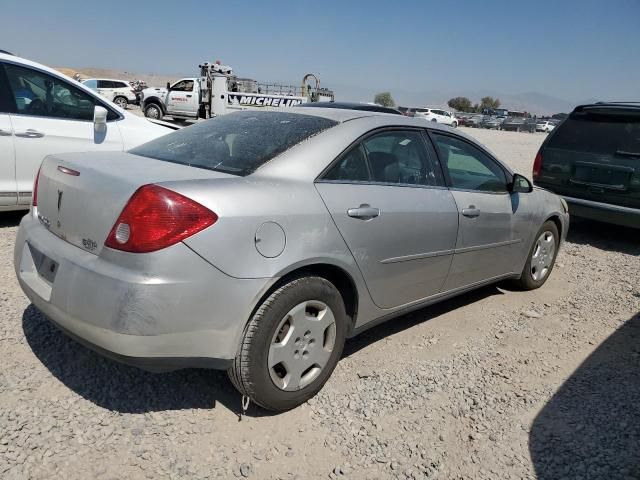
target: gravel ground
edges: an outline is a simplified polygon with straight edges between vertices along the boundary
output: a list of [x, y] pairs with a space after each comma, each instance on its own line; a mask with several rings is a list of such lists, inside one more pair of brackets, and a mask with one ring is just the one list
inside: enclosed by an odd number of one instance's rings
[[[221, 372], [188, 370], [165, 374], [147, 373], [108, 361], [74, 343], [50, 325], [22, 294], [13, 274], [12, 253], [19, 215], [0, 216], [0, 448], [0, 479], [236, 478], [277, 479], [337, 478], [362, 479], [500, 479], [513, 478], [640, 479], [640, 232], [575, 221], [548, 284], [535, 292], [516, 292], [503, 287], [489, 287], [386, 323], [349, 342], [343, 359], [322, 392], [309, 403], [286, 414], [271, 415], [253, 406], [239, 422], [240, 399]], [[527, 175], [543, 134], [468, 130], [520, 172]]]

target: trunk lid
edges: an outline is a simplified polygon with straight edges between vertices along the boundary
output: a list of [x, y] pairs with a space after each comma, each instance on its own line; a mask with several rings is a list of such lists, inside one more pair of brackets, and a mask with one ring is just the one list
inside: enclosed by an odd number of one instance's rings
[[181, 181], [226, 178], [238, 178], [232, 175], [119, 152], [93, 152], [56, 155], [45, 158], [40, 171], [38, 186], [38, 203], [37, 210], [39, 219], [53, 234], [78, 247], [95, 254], [99, 254], [112, 227], [132, 194], [142, 185]]
[[575, 112], [559, 126], [555, 128], [541, 148], [542, 164], [541, 172], [535, 183], [562, 195], [640, 209], [640, 111], [617, 110], [595, 107], [591, 109]]

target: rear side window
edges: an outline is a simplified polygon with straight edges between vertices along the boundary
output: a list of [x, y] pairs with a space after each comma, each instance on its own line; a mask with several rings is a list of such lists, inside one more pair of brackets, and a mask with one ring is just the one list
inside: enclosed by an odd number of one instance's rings
[[339, 159], [323, 178], [325, 180], [356, 182], [368, 182], [388, 184], [439, 186], [443, 184], [439, 169], [426, 147], [421, 133], [417, 131], [392, 130], [374, 134], [356, 145]]
[[132, 154], [185, 165], [244, 176], [248, 175], [273, 158], [306, 139], [336, 125], [335, 121], [321, 117], [283, 112], [253, 112], [245, 111], [218, 117], [171, 133], [131, 150]]
[[556, 127], [548, 143], [547, 148], [611, 155], [640, 152], [640, 114], [635, 115], [622, 113], [616, 114], [601, 112], [575, 112], [560, 125]]

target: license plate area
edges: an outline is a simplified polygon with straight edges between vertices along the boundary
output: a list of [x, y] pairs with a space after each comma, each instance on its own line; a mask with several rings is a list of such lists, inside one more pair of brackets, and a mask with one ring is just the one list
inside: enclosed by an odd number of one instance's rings
[[31, 245], [29, 245], [35, 269], [40, 278], [50, 285], [52, 285], [58, 270], [58, 263], [39, 251]]
[[618, 166], [613, 166], [584, 162], [576, 162], [573, 175], [570, 180], [573, 184], [598, 187], [622, 191], [626, 189], [634, 169], [628, 167]]

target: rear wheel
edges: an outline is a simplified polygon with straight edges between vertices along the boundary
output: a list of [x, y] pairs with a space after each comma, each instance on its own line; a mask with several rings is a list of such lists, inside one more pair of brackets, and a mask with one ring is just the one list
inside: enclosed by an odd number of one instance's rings
[[342, 354], [347, 330], [347, 317], [342, 297], [333, 284], [321, 277], [302, 277], [291, 281], [277, 289], [263, 302], [247, 325], [238, 353], [228, 373], [231, 380], [240, 393], [249, 397], [257, 404], [268, 410], [281, 411], [288, 410], [303, 403], [315, 395], [329, 378]]
[[161, 107], [156, 104], [150, 104], [146, 106], [144, 111], [145, 117], [151, 118], [159, 120], [162, 119], [163, 113]]
[[437, 118], [436, 120], [435, 118], [431, 120], [432, 122], [437, 123]]
[[553, 269], [558, 251], [560, 237], [556, 224], [552, 221], [545, 222], [537, 233], [536, 240], [531, 249], [520, 278], [516, 281], [516, 285], [520, 288], [526, 290], [532, 290], [541, 287], [547, 280]]
[[120, 96], [116, 96], [118, 97], [114, 98], [114, 103], [123, 109], [126, 109], [128, 105], [128, 101], [126, 97]]

